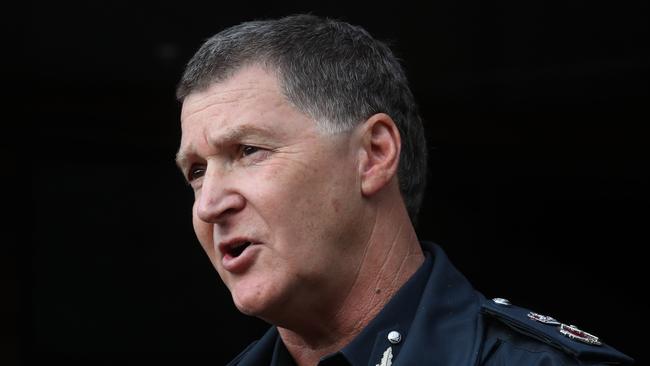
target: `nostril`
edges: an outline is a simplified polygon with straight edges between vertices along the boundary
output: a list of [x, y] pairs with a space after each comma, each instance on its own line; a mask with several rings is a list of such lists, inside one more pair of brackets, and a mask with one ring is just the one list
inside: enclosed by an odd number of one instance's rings
[[237, 211], [239, 211], [234, 208], [229, 208], [221, 212], [221, 215], [226, 216], [236, 213]]

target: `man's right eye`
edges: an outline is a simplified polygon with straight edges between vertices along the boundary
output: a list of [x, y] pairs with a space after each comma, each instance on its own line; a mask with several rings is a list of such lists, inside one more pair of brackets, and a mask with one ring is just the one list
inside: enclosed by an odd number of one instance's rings
[[205, 174], [205, 167], [201, 166], [193, 166], [189, 169], [187, 180], [191, 182], [201, 177]]

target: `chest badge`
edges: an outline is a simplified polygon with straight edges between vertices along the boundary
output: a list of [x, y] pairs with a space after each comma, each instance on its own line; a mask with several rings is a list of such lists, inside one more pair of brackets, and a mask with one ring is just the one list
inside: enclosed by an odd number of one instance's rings
[[376, 366], [391, 366], [392, 364], [392, 357], [393, 359], [392, 349], [391, 347], [387, 347], [389, 348], [384, 352], [381, 360], [379, 364], [376, 364]]
[[578, 328], [572, 325], [561, 324], [559, 328], [560, 333], [572, 339], [580, 341], [587, 344], [596, 345], [601, 345], [602, 343], [599, 338], [593, 335], [581, 330]]

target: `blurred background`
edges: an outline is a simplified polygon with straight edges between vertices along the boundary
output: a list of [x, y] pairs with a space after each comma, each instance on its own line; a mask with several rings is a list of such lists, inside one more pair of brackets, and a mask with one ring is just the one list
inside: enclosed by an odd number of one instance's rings
[[389, 44], [403, 61], [424, 119], [430, 149], [429, 184], [418, 230], [421, 238], [438, 242], [469, 280], [488, 297], [501, 297], [597, 335], [643, 364], [648, 307], [640, 298], [647, 289], [645, 270], [650, 202], [648, 111], [648, 2], [540, 2], [456, 0], [422, 4], [365, 2], [165, 2], [99, 1], [75, 3], [27, 1], [3, 14], [6, 53], [3, 73], [6, 133], [3, 137], [6, 228], [0, 255], [0, 365], [130, 365], [225, 364], [267, 329], [266, 323], [240, 315], [194, 236], [191, 225], [192, 194], [173, 163], [180, 135], [175, 86], [187, 61], [205, 39], [224, 28], [248, 20], [305, 12], [342, 19], [362, 26]]

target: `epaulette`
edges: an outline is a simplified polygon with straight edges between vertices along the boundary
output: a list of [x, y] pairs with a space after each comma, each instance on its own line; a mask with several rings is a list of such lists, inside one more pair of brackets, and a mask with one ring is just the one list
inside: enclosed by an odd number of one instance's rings
[[594, 361], [609, 364], [633, 364], [635, 360], [606, 344], [599, 338], [572, 325], [565, 324], [549, 316], [542, 315], [521, 307], [515, 306], [505, 299], [501, 298], [483, 300], [482, 313], [506, 325], [516, 332], [545, 343], [563, 352], [576, 359]]

